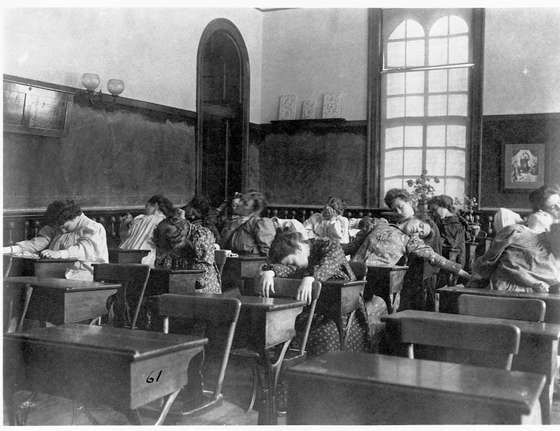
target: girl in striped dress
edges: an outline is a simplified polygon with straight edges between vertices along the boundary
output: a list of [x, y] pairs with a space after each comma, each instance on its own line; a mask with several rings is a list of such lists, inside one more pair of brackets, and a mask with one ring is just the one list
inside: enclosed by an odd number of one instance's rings
[[155, 262], [156, 248], [153, 239], [153, 233], [158, 224], [166, 218], [160, 207], [166, 206], [169, 200], [161, 195], [153, 195], [147, 202], [145, 206], [145, 214], [139, 215], [130, 221], [128, 225], [128, 230], [124, 233], [125, 238], [119, 247], [122, 249], [135, 249], [148, 250], [151, 252], [142, 259], [142, 263], [153, 267]]

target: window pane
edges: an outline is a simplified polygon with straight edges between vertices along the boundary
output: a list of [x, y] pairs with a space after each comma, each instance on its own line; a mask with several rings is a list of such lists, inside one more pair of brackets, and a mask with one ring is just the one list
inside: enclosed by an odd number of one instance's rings
[[443, 176], [445, 173], [445, 150], [436, 150], [430, 149], [426, 151], [426, 168], [429, 175]]
[[421, 25], [417, 22], [413, 20], [407, 20], [406, 22], [407, 26], [406, 31], [406, 37], [408, 38], [419, 37], [423, 37], [424, 35], [424, 31]]
[[461, 18], [457, 16], [452, 15], [451, 17], [450, 15], [450, 28], [449, 34], [468, 33], [468, 30], [469, 31], [467, 23]]
[[456, 146], [465, 148], [466, 144], [466, 126], [462, 125], [447, 125], [447, 146]]
[[406, 21], [404, 21], [399, 24], [391, 34], [389, 37], [389, 40], [398, 39], [404, 39], [405, 37], [405, 29]]
[[424, 116], [424, 96], [406, 96], [406, 117], [413, 117]]
[[468, 99], [466, 94], [460, 94], [456, 95], [449, 95], [449, 115], [467, 116], [467, 109]]
[[422, 150], [408, 150], [408, 148], [405, 152], [404, 170], [404, 174], [416, 177], [420, 175], [422, 171]]
[[402, 175], [403, 171], [403, 150], [392, 150], [385, 152], [385, 176], [387, 177], [391, 176]]
[[433, 70], [428, 72], [429, 74], [429, 93], [440, 92], [447, 92], [447, 70]]
[[386, 118], [404, 117], [404, 97], [388, 97], [387, 100], [387, 105]]
[[387, 86], [387, 95], [397, 95], [404, 94], [404, 73], [390, 73], [386, 75], [385, 74]]
[[423, 141], [423, 135], [422, 137], [423, 127], [421, 126], [405, 126], [405, 137], [404, 141], [406, 147], [422, 147]]
[[424, 93], [424, 72], [421, 71], [417, 72], [410, 72], [406, 73], [406, 94], [415, 93]]
[[405, 65], [405, 42], [389, 42], [387, 45], [387, 67], [397, 67]]
[[449, 38], [449, 63], [462, 63], [467, 62], [469, 57], [468, 52], [468, 36], [464, 35], [465, 36], [458, 36]]
[[407, 41], [406, 64], [408, 66], [421, 66], [425, 65], [425, 44], [424, 40], [414, 40], [410, 41]]
[[430, 30], [430, 36], [438, 36], [447, 35], [448, 33], [448, 16], [446, 16], [439, 19], [435, 22]]
[[441, 39], [430, 39], [429, 44], [429, 64], [434, 65], [447, 64], [448, 60], [447, 49], [448, 41], [445, 37]]
[[403, 147], [403, 126], [399, 126], [397, 127], [390, 127], [385, 130], [385, 148]]
[[427, 128], [427, 146], [445, 146], [445, 125], [429, 125]]
[[436, 95], [434, 96], [428, 96], [428, 116], [442, 116], [447, 115], [447, 95]]
[[445, 182], [445, 194], [446, 194], [454, 198], [456, 197], [460, 199], [464, 198], [465, 190], [465, 181], [460, 179], [448, 178]]
[[460, 68], [456, 69], [449, 69], [449, 91], [468, 91], [468, 74], [469, 72], [467, 68]]
[[404, 180], [400, 178], [397, 178], [393, 179], [385, 179], [384, 182], [384, 191], [383, 195], [385, 195], [387, 191], [393, 188], [404, 188], [403, 181]]
[[447, 150], [446, 176], [456, 176], [465, 177], [465, 150], [452, 150]]

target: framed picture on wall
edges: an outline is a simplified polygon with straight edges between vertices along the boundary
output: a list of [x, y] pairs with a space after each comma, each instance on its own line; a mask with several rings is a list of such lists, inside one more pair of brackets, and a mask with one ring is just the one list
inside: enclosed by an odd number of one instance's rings
[[504, 144], [504, 161], [503, 159], [504, 187], [505, 190], [532, 190], [544, 185], [545, 179], [545, 144]]

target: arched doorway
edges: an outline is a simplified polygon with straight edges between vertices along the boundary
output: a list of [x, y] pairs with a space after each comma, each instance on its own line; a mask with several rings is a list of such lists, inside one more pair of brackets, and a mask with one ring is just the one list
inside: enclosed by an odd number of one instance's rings
[[197, 192], [208, 195], [213, 205], [217, 206], [237, 191], [242, 191], [246, 186], [249, 115], [249, 93], [250, 76], [248, 55], [246, 47], [240, 32], [231, 21], [220, 18], [210, 22], [203, 33], [198, 47], [197, 64]]

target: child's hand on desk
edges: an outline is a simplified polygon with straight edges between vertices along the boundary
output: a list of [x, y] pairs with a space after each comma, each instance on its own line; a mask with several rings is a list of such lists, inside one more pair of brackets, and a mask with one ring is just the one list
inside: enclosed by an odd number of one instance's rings
[[271, 270], [266, 270], [261, 272], [260, 281], [260, 292], [262, 296], [267, 297], [272, 293], [274, 293], [274, 277], [275, 273]]
[[12, 253], [12, 247], [8, 246], [9, 247], [2, 247], [1, 252], [3, 254], [8, 254]]
[[44, 250], [39, 254], [44, 258], [60, 258], [61, 256], [59, 251], [48, 250]]
[[469, 273], [462, 269], [461, 269], [458, 274], [458, 276], [462, 278], [467, 280], [471, 280], [472, 277], [471, 276]]

